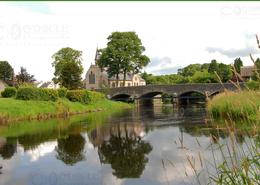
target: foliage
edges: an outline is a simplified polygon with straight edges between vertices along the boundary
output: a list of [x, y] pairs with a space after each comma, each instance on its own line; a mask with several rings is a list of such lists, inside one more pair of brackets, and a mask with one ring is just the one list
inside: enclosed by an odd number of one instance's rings
[[246, 86], [251, 90], [259, 90], [260, 86], [260, 85], [259, 81], [251, 80], [246, 82]]
[[198, 71], [201, 71], [201, 65], [199, 64], [191, 64], [183, 68], [178, 70], [178, 74], [179, 74], [185, 77], [192, 76]]
[[227, 82], [231, 79], [232, 75], [232, 73], [231, 66], [229, 65], [225, 65], [227, 64], [220, 63], [218, 67], [218, 69], [217, 73], [220, 78], [222, 82]]
[[221, 94], [215, 96], [212, 100], [208, 102], [208, 110], [211, 115], [215, 118], [222, 117], [234, 120], [259, 120], [260, 118], [259, 105], [260, 107], [260, 96], [259, 92], [251, 91], [242, 91], [238, 92], [225, 92]]
[[239, 58], [236, 58], [234, 61], [234, 67], [237, 73], [240, 73], [240, 70], [243, 65], [243, 61]]
[[221, 63], [219, 63], [215, 60], [212, 60], [209, 66], [208, 71], [210, 73], [215, 75], [216, 74], [217, 74], [221, 81], [222, 82], [228, 82], [232, 77], [232, 72], [231, 67], [232, 66]]
[[85, 90], [70, 90], [67, 92], [67, 96], [66, 96], [70, 101], [75, 102], [79, 102], [85, 104], [89, 104], [91, 102], [90, 98], [89, 91]]
[[16, 89], [15, 87], [7, 87], [4, 89], [5, 90], [1, 92], [1, 96], [6, 98], [11, 97], [15, 97], [16, 95], [17, 90]]
[[197, 73], [196, 71], [192, 77], [191, 76], [191, 81], [194, 83], [208, 83], [217, 82], [217, 80], [215, 76], [215, 75], [210, 74], [208, 71], [197, 71]]
[[67, 97], [70, 101], [75, 102], [80, 102], [84, 104], [89, 104], [94, 103], [101, 100], [104, 100], [105, 98], [104, 94], [96, 92], [85, 90], [69, 90], [67, 93]]
[[93, 103], [98, 102], [96, 101], [104, 100], [105, 99], [105, 95], [102, 93], [97, 92], [93, 91], [89, 91], [90, 102]]
[[66, 97], [67, 93], [67, 89], [65, 88], [61, 88], [57, 89], [59, 97], [62, 98]]
[[209, 73], [214, 74], [216, 72], [218, 72], [218, 63], [214, 58], [214, 61], [213, 59], [209, 65], [208, 70]]
[[52, 65], [55, 69], [53, 81], [60, 84], [60, 85], [69, 89], [76, 89], [80, 87], [81, 87], [81, 75], [83, 72], [82, 60], [81, 55], [82, 57], [82, 52], [68, 47], [67, 48], [63, 48], [58, 51], [52, 57], [54, 61], [53, 61]]
[[123, 74], [124, 78], [123, 80], [125, 84], [125, 82], [127, 73], [132, 73], [134, 74], [139, 73], [142, 68], [148, 64], [150, 60], [147, 56], [142, 54], [146, 50], [142, 45], [142, 43], [138, 36], [135, 32], [113, 32], [108, 38], [107, 48], [101, 49], [101, 55], [98, 61], [97, 60], [98, 64], [101, 69], [106, 68], [109, 76], [110, 77], [116, 76], [117, 85], [118, 87], [119, 74]]
[[223, 82], [228, 82], [232, 77], [232, 73], [231, 66], [222, 63], [218, 63], [216, 60], [212, 60], [211, 63], [197, 64], [191, 64], [181, 69], [178, 69], [178, 73], [176, 74], [153, 76], [152, 74], [148, 74], [145, 72], [141, 74], [141, 76], [146, 82], [146, 84], [171, 84], [192, 83], [218, 83], [220, 79]]
[[29, 87], [21, 87], [19, 88], [18, 89], [16, 99], [23, 100], [33, 100], [50, 101], [56, 101], [58, 98], [58, 92], [56, 90], [52, 89], [41, 88]]
[[27, 71], [26, 68], [22, 67], [20, 68], [20, 72], [19, 72], [17, 76], [16, 74], [16, 79], [19, 86], [26, 83], [32, 83], [36, 81], [36, 78], [35, 80], [34, 75], [30, 75]]
[[257, 58], [255, 61], [254, 66], [256, 67], [256, 71], [253, 72], [252, 79], [256, 81], [260, 81], [259, 77], [258, 76], [260, 73], [260, 58]]
[[12, 85], [14, 73], [14, 71], [11, 65], [6, 61], [0, 61], [0, 79], [2, 80], [9, 85]]
[[190, 82], [190, 78], [189, 77], [185, 77], [181, 75], [177, 74], [166, 75], [156, 76], [151, 75], [153, 74], [148, 74], [145, 72], [141, 74], [141, 76], [146, 82], [146, 84], [173, 84], [188, 83]]
[[164, 93], [163, 95], [162, 93], [162, 101], [164, 104], [171, 103], [172, 99], [172, 95]]

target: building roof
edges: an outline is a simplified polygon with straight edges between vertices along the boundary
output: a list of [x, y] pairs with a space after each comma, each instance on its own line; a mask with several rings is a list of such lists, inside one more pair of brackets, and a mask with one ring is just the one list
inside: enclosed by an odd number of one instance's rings
[[[129, 73], [126, 75], [126, 81], [132, 81], [134, 75]], [[124, 78], [124, 75], [123, 74], [119, 74], [119, 79], [121, 82]], [[114, 76], [110, 78], [108, 79], [114, 81], [116, 80], [116, 76]]]
[[46, 88], [53, 82], [44, 82], [41, 86], [40, 84], [40, 88]]
[[244, 66], [242, 67], [241, 67], [240, 71], [240, 75], [243, 77], [249, 77], [253, 75], [253, 73], [255, 70], [256, 69], [255, 66]]

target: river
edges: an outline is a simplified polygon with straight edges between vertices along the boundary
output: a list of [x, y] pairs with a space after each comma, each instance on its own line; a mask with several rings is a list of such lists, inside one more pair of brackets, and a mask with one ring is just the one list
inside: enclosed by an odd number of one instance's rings
[[[107, 114], [100, 112], [74, 117], [69, 120], [59, 120], [28, 123], [0, 127], [0, 166], [4, 167], [0, 171], [0, 185], [176, 185], [199, 184], [206, 184], [209, 178], [208, 172], [214, 171], [214, 161], [222, 160], [220, 152], [213, 153], [217, 143], [229, 143], [230, 136], [225, 130], [212, 128], [207, 124], [206, 113], [204, 105], [192, 105], [176, 108], [171, 105], [156, 104], [152, 106], [139, 106], [131, 110], [126, 110], [120, 113]], [[243, 147], [252, 139], [238, 132], [235, 136], [239, 146]], [[200, 175], [196, 177], [192, 165], [195, 159], [195, 166]]]

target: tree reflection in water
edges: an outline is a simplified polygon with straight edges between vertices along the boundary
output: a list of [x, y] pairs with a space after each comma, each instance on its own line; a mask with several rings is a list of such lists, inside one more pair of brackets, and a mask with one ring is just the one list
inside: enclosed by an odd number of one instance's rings
[[62, 138], [57, 140], [58, 142], [58, 144], [56, 148], [55, 149], [57, 153], [56, 157], [63, 162], [68, 165], [73, 165], [78, 162], [84, 160], [85, 160], [85, 153], [84, 149], [85, 143], [85, 139], [82, 135], [78, 134], [74, 135], [70, 135], [66, 138]]
[[113, 175], [119, 178], [139, 178], [142, 173], [148, 160], [147, 155], [152, 150], [152, 146], [147, 142], [142, 140], [141, 137], [136, 134], [129, 134], [125, 126], [125, 131], [124, 135], [121, 134], [119, 128], [117, 134], [112, 132], [108, 141], [104, 141], [100, 147], [99, 152], [101, 156], [102, 162], [111, 164], [112, 169], [114, 170]]
[[[0, 157], [1, 155], [3, 159], [11, 159], [14, 154], [15, 152], [16, 154], [17, 148], [17, 143], [16, 139], [11, 138], [7, 138], [5, 143], [0, 147]], [[0, 165], [1, 167], [1, 163]]]

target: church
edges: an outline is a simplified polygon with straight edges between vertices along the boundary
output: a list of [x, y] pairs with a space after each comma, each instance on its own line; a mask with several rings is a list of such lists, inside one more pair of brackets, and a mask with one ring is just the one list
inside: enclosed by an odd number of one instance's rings
[[[91, 90], [103, 88], [107, 87], [110, 88], [115, 88], [116, 86], [116, 78], [114, 77], [108, 78], [108, 75], [105, 69], [103, 72], [97, 64], [97, 62], [100, 56], [97, 48], [95, 58], [95, 64], [91, 64], [86, 74], [85, 79], [85, 88]], [[139, 74], [136, 74], [128, 73], [126, 77], [125, 85], [124, 86], [123, 79], [123, 74], [120, 74], [119, 76], [118, 87], [121, 87], [126, 86], [124, 87], [133, 86], [142, 86], [146, 85], [146, 83], [144, 79], [143, 80]]]

